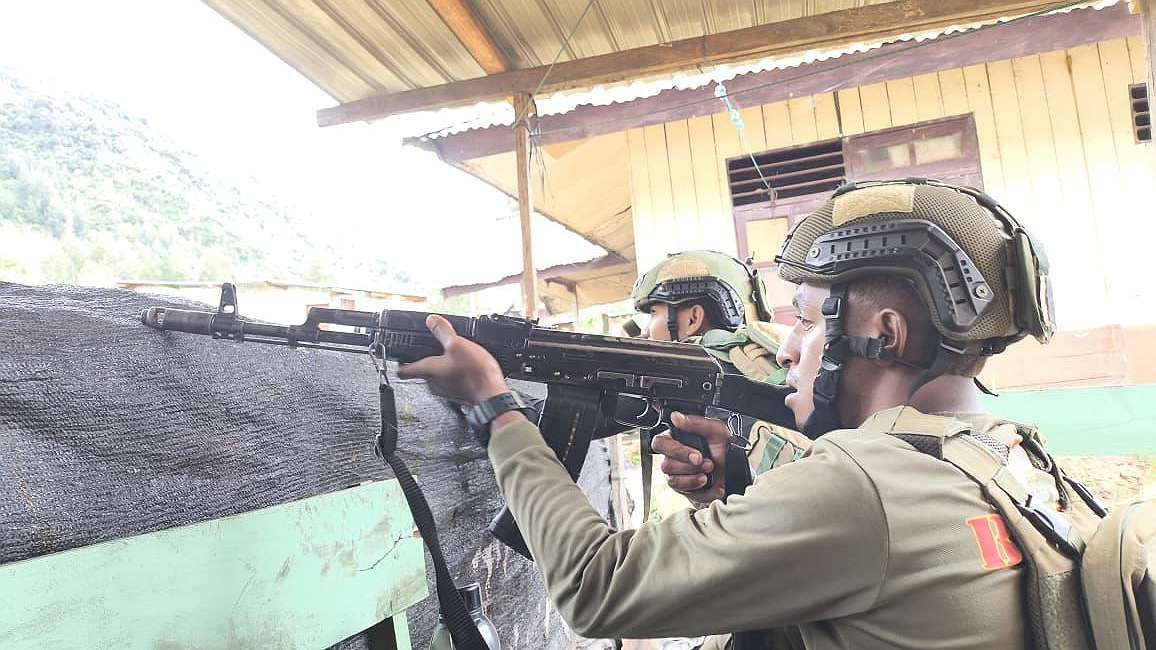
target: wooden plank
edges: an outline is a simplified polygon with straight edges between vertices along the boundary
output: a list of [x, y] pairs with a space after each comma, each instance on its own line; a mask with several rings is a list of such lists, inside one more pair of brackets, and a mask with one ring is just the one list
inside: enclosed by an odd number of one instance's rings
[[818, 135], [814, 105], [814, 100], [812, 96], [792, 98], [787, 103], [788, 111], [790, 115], [790, 131], [793, 144], [801, 144], [814, 142], [818, 140]]
[[[1152, 186], [1156, 186], [1156, 161], [1153, 157], [1152, 145], [1137, 144], [1133, 130], [1129, 87], [1134, 81], [1130, 53], [1126, 39], [1115, 39], [1097, 44], [1110, 123], [1110, 131], [1114, 144], [1119, 170], [1116, 206], [1134, 206], [1148, 204]], [[1119, 322], [1126, 324], [1152, 321], [1156, 316], [1156, 307], [1150, 305], [1151, 301], [1135, 298], [1151, 294], [1148, 260], [1145, 256], [1109, 255], [1113, 282], [1122, 298], [1132, 303], [1119, 317]], [[1156, 237], [1156, 224], [1147, 212], [1132, 208], [1111, 216], [1111, 225], [1104, 230], [1106, 251], [1138, 241], [1150, 241]]]
[[764, 127], [768, 145], [768, 149], [778, 149], [788, 147], [793, 143], [793, 130], [792, 117], [788, 102], [784, 101], [762, 106]]
[[646, 148], [654, 229], [653, 233], [656, 257], [644, 267], [640, 259], [640, 268], [647, 268], [657, 262], [668, 253], [677, 252], [679, 245], [677, 234], [677, 225], [674, 215], [674, 201], [670, 173], [665, 130], [664, 125], [643, 128], [643, 133]]
[[[1004, 178], [1005, 196], [1001, 199], [1013, 214], [1027, 213], [1035, 206], [1031, 182], [1033, 174], [1028, 159], [1021, 120], [1021, 110], [1011, 61], [988, 63], [987, 68], [995, 126]], [[1036, 119], [1035, 115], [1028, 119]]]
[[396, 480], [371, 483], [307, 499], [224, 518], [85, 547], [0, 566], [0, 593], [10, 595], [0, 613], [0, 646], [8, 650], [56, 648], [113, 648], [124, 649], [240, 647], [321, 648], [335, 644], [420, 601], [427, 593], [423, 548]]
[[723, 194], [723, 205], [725, 210], [730, 213], [732, 206], [729, 188], [729, 180], [726, 168], [726, 159], [739, 155], [743, 152], [738, 133], [731, 123], [729, 113], [718, 113], [711, 115], [717, 156], [716, 164], [721, 190]]
[[557, 63], [551, 68], [547, 66], [511, 71], [435, 86], [373, 96], [319, 111], [318, 122], [322, 126], [381, 118], [396, 114], [497, 99], [515, 94], [566, 89], [748, 57], [807, 50], [819, 45], [827, 46], [895, 35], [965, 22], [1029, 12], [1060, 3], [1031, 0], [898, 0], [878, 4], [759, 25], [753, 27]]
[[630, 168], [631, 198], [631, 209], [635, 246], [635, 255], [639, 274], [659, 259], [659, 254], [655, 251], [658, 242], [655, 236], [655, 220], [648, 166], [649, 158], [646, 151], [643, 129], [632, 129], [627, 132]]
[[918, 121], [918, 110], [916, 104], [914, 88], [912, 79], [905, 78], [886, 82], [888, 99], [890, 104], [891, 120], [893, 126], [912, 124]]
[[1029, 174], [1033, 187], [1033, 203], [1029, 209], [1014, 214], [1045, 243], [1054, 259], [1078, 259], [1078, 251], [1058, 247], [1065, 246], [1066, 209], [1063, 197], [1063, 188], [1053, 135], [1052, 116], [1047, 100], [1039, 56], [1015, 59], [1012, 64], [1019, 109], [1024, 117], [1022, 121], [1023, 139], [1026, 149]]
[[858, 87], [837, 91], [836, 95], [838, 102], [839, 117], [843, 135], [853, 135], [865, 132], [861, 102], [861, 98]]
[[474, 59], [487, 74], [494, 74], [508, 71], [511, 67], [509, 60], [496, 44], [492, 36], [474, 11], [472, 6], [467, 0], [427, 0], [430, 6], [458, 39]]
[[816, 135], [819, 140], [833, 139], [842, 135], [839, 122], [840, 118], [836, 106], [835, 93], [824, 93], [814, 96], [814, 111], [816, 127]]
[[1129, 58], [1132, 70], [1133, 83], [1138, 83], [1146, 81], [1147, 71], [1145, 48], [1144, 40], [1142, 36], [1130, 36], [1126, 39], [1129, 51]]
[[887, 94], [886, 84], [882, 83], [864, 85], [859, 88], [864, 127], [865, 132], [881, 130], [892, 127], [889, 100]]
[[945, 116], [965, 114], [971, 111], [968, 103], [965, 83], [962, 68], [953, 68], [946, 70], [938, 71], [937, 76], [939, 81]]
[[688, 121], [694, 182], [704, 245], [718, 251], [731, 251], [735, 248], [734, 226], [729, 207], [728, 189], [720, 184], [718, 169], [720, 155], [716, 151], [713, 120], [708, 116], [692, 118]]
[[743, 136], [746, 141], [747, 148], [744, 153], [757, 153], [769, 149], [768, 140], [765, 128], [763, 114], [761, 106], [755, 105], [740, 109], [739, 113], [744, 125]]
[[522, 283], [523, 316], [528, 319], [537, 319], [539, 306], [537, 278], [533, 252], [532, 219], [533, 209], [531, 185], [529, 120], [535, 111], [532, 98], [527, 93], [514, 96], [513, 107], [517, 120], [513, 132], [516, 156], [517, 198], [519, 208], [522, 258]]
[[[1101, 10], [1078, 10], [1070, 13], [1036, 17], [921, 44], [913, 53], [909, 42], [893, 43], [865, 53], [852, 54], [791, 68], [739, 76], [727, 83], [728, 91], [745, 105], [768, 104], [799, 96], [851, 89], [861, 85], [938, 72], [944, 69], [1030, 55], [1139, 33], [1139, 19], [1122, 4]], [[581, 106], [564, 114], [541, 117], [539, 141], [545, 144], [586, 138], [591, 136], [718, 112], [719, 101], [713, 96], [713, 86], [684, 90], [669, 90], [647, 98], [604, 106]], [[411, 139], [406, 142], [434, 150], [444, 159], [453, 162], [511, 149], [506, 126], [495, 126], [432, 139]]]
[[1129, 203], [1120, 182], [1120, 167], [1113, 137], [1103, 73], [1097, 47], [1092, 45], [1068, 50], [1069, 63], [1094, 206], [1099, 244], [1103, 253], [1102, 257], [1110, 318], [1123, 313], [1131, 308], [1119, 293], [1117, 280], [1126, 278], [1123, 274], [1130, 265], [1126, 256], [1116, 253], [1134, 245], [1136, 234], [1130, 227], [1135, 209]]
[[998, 138], [985, 65], [967, 66], [963, 71], [964, 83], [970, 110], [974, 113], [980, 152], [981, 165], [985, 189], [995, 197], [1006, 197], [1004, 178]]
[[1052, 269], [1055, 280], [1057, 320], [1061, 328], [1068, 329], [1092, 326], [1098, 314], [1108, 313], [1107, 290], [1104, 274], [1103, 255], [1099, 239], [1096, 208], [1093, 199], [1086, 161], [1080, 121], [1066, 52], [1053, 52], [1039, 55], [1048, 108], [1050, 113], [1064, 208], [1052, 218], [1062, 221], [1063, 227], [1055, 230], [1055, 236], [1049, 245], [1057, 249], [1056, 258], [1082, 260], [1081, 268], [1075, 269], [1057, 265]]
[[673, 214], [677, 240], [681, 247], [686, 242], [701, 242], [703, 238], [703, 231], [698, 209], [688, 122], [684, 120], [665, 124], [667, 149], [667, 155], [669, 163], [674, 210]]
[[922, 122], [937, 119], [945, 116], [939, 81], [937, 73], [929, 73], [913, 77], [912, 81], [918, 121]]

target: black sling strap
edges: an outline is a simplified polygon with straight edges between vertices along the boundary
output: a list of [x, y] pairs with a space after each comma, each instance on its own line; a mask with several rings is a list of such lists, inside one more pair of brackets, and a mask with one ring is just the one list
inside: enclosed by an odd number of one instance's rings
[[434, 566], [436, 589], [441, 614], [450, 633], [455, 648], [459, 650], [488, 650], [488, 646], [471, 617], [454, 583], [441, 549], [432, 512], [420, 488], [405, 464], [396, 454], [398, 434], [395, 394], [387, 379], [385, 367], [379, 367], [379, 383], [381, 430], [377, 437], [375, 449], [393, 471], [401, 487], [416, 525], [429, 552]]

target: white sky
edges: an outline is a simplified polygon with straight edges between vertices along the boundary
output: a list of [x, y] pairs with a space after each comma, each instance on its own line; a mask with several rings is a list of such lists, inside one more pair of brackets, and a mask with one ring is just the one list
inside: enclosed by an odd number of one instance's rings
[[[193, 0], [9, 0], [0, 2], [0, 65], [23, 77], [71, 91], [104, 97], [143, 117], [182, 146], [221, 168], [225, 176], [253, 177], [284, 203], [298, 206], [331, 224], [361, 234], [374, 223], [393, 229], [380, 234], [382, 253], [428, 286], [488, 281], [521, 269], [517, 219], [497, 219], [507, 215], [505, 195], [436, 159], [433, 154], [401, 145], [398, 131], [386, 124], [357, 124], [319, 129], [315, 124], [315, 111], [335, 101], [203, 3]], [[602, 251], [541, 217], [535, 230], [537, 266], [591, 259]]]

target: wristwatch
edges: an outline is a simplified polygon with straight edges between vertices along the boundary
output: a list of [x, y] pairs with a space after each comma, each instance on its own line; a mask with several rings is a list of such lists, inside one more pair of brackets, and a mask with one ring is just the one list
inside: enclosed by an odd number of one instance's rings
[[477, 434], [484, 444], [488, 443], [491, 433], [491, 425], [494, 419], [504, 413], [515, 410], [520, 411], [533, 423], [538, 413], [513, 392], [506, 392], [465, 407], [464, 412], [468, 426]]

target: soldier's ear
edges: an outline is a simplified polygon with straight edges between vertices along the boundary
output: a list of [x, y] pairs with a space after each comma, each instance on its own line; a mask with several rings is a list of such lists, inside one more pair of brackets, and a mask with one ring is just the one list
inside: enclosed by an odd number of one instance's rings
[[909, 350], [911, 339], [910, 323], [906, 317], [898, 311], [890, 308], [885, 308], [878, 311], [872, 319], [871, 328], [875, 331], [871, 334], [884, 342], [884, 349], [891, 353], [895, 358], [904, 359], [908, 357], [913, 350]]
[[701, 304], [695, 303], [685, 308], [684, 312], [686, 319], [686, 337], [703, 335], [708, 330], [707, 315], [705, 308]]

